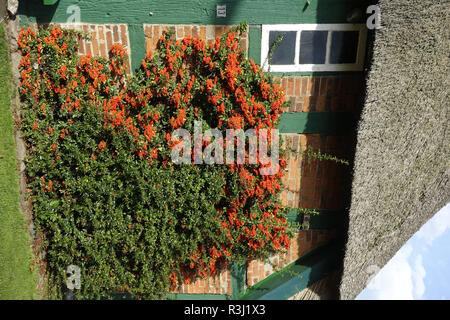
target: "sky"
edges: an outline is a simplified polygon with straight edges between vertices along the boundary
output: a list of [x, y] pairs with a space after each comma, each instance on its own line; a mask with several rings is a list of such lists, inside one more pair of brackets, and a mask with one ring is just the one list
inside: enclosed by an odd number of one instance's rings
[[450, 300], [450, 202], [437, 213], [413, 235], [385, 266], [380, 270], [375, 266], [371, 266], [367, 270], [372, 276], [371, 280], [363, 291], [355, 298], [358, 300]]

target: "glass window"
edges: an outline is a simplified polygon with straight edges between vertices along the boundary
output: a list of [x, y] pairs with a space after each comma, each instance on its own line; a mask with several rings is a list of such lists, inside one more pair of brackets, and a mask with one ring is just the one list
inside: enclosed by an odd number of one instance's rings
[[277, 44], [273, 51], [271, 63], [273, 65], [287, 65], [294, 64], [295, 53], [296, 35], [297, 32], [293, 31], [282, 32], [278, 31], [271, 31], [269, 35], [269, 55], [272, 46], [281, 34], [283, 36], [282, 40]]
[[330, 59], [330, 63], [335, 64], [350, 63], [354, 63], [356, 62], [358, 43], [359, 32], [355, 31], [333, 31], [331, 37]]
[[[365, 54], [367, 34], [367, 26], [364, 24], [343, 23], [345, 24], [284, 24], [262, 25], [261, 34], [261, 53], [260, 60], [262, 64], [263, 70], [273, 72], [330, 72], [359, 71], [363, 70], [365, 59]], [[273, 46], [279, 36], [283, 36], [282, 40], [275, 46]], [[272, 46], [273, 48], [271, 58], [270, 55]]]
[[326, 60], [326, 48], [328, 35], [328, 31], [302, 31], [300, 38], [300, 51], [299, 64], [324, 64]]

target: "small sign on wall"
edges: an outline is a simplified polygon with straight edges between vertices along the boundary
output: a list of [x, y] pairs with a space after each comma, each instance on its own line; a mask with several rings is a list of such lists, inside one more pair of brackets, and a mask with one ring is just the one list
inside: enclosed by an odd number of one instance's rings
[[216, 5], [216, 17], [226, 17], [226, 5]]

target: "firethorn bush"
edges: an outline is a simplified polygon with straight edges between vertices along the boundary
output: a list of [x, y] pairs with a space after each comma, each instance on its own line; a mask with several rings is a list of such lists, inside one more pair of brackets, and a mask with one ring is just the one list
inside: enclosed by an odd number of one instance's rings
[[109, 59], [77, 55], [77, 37], [84, 36], [74, 31], [51, 28], [34, 31], [30, 28], [21, 30], [18, 42], [22, 52], [20, 93], [23, 103], [23, 119], [22, 128], [27, 145], [26, 169], [35, 222], [45, 239], [44, 247], [49, 275], [63, 290], [68, 265], [78, 265], [81, 270], [81, 288], [78, 292], [82, 298], [100, 298], [112, 293], [126, 292], [138, 298], [162, 298], [179, 283], [213, 275], [232, 262], [240, 263], [252, 258], [266, 258], [289, 247], [293, 229], [287, 222], [278, 202], [285, 159], [281, 156], [279, 169], [272, 175], [260, 175], [263, 163], [251, 164], [176, 165], [171, 160], [171, 152], [177, 142], [171, 141], [170, 135], [175, 129], [182, 128], [192, 132], [194, 121], [201, 121], [203, 129], [275, 129], [285, 102], [281, 88], [252, 61], [246, 58], [239, 45], [240, 35], [246, 27], [241, 25], [208, 45], [197, 37], [174, 41], [170, 33], [163, 34], [154, 53], [145, 58], [139, 71], [133, 77], [125, 75], [126, 51], [119, 45], [114, 45]]

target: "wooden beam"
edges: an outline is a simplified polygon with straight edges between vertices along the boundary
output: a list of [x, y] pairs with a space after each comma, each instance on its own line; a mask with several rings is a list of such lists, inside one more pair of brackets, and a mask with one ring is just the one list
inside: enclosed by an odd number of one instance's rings
[[331, 243], [323, 246], [316, 249], [280, 271], [270, 276], [247, 290], [245, 294], [239, 297], [240, 300], [286, 300], [324, 277], [331, 272], [339, 269], [343, 260], [343, 252], [344, 244], [343, 239], [335, 240]]
[[281, 133], [307, 133], [312, 134], [317, 133], [326, 134], [349, 133], [354, 129], [355, 123], [354, 114], [347, 112], [295, 112], [293, 113], [283, 113], [281, 116], [281, 120], [278, 128]]

